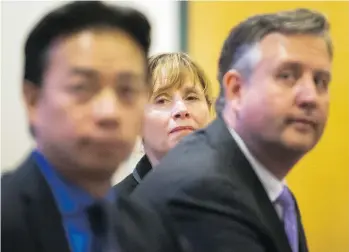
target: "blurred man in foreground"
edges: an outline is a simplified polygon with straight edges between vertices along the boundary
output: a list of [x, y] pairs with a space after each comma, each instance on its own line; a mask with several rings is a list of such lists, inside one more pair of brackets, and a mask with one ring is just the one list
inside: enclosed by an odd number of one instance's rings
[[180, 251], [178, 241], [171, 237], [163, 221], [157, 218], [151, 211], [121, 199], [118, 200], [119, 211], [115, 211], [115, 203], [119, 197], [111, 188], [111, 178], [119, 164], [129, 156], [142, 127], [143, 110], [148, 97], [149, 79], [147, 68], [147, 60], [150, 44], [150, 24], [143, 14], [132, 9], [126, 9], [93, 1], [89, 2], [73, 2], [54, 10], [41, 19], [29, 35], [25, 45], [25, 57], [23, 89], [29, 123], [36, 142], [36, 148], [16, 170], [3, 176], [1, 182], [2, 252], [57, 252], [162, 251]]

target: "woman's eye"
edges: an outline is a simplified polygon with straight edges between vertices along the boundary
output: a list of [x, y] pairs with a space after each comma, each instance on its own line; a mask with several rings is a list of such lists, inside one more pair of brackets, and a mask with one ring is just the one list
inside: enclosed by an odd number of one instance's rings
[[196, 96], [195, 96], [191, 95], [193, 96], [189, 96], [188, 95], [187, 100], [196, 100], [200, 99]]
[[155, 103], [158, 104], [165, 104], [170, 100], [166, 99], [168, 98], [163, 97], [155, 99]]

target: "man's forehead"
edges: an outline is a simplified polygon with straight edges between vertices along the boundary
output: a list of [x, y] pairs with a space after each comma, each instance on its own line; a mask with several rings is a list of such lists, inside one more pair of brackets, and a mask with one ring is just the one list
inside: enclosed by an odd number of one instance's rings
[[267, 36], [263, 39], [259, 45], [261, 52], [262, 63], [268, 63], [282, 64], [286, 62], [297, 62], [300, 64], [304, 64], [309, 65], [314, 68], [317, 68], [325, 70], [330, 71], [331, 67], [331, 61], [329, 53], [327, 47], [326, 42], [323, 37], [312, 35], [285, 35], [277, 33], [274, 33]]
[[127, 34], [118, 31], [110, 30], [103, 30], [99, 31], [91, 30], [85, 30], [61, 38], [57, 38], [48, 50], [48, 56], [50, 60], [58, 60], [62, 63], [66, 64], [70, 63], [77, 64], [91, 64], [100, 65], [104, 68], [112, 67], [116, 65], [143, 68], [145, 63], [145, 58], [142, 53], [140, 48], [135, 43]]

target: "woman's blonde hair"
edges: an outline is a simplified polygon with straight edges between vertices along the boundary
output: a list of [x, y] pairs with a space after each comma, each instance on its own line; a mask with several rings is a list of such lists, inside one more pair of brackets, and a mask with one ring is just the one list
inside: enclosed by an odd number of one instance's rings
[[[195, 84], [200, 84], [203, 89], [207, 103], [211, 109], [212, 102], [212, 98], [211, 83], [201, 67], [186, 54], [181, 52], [177, 52], [175, 53], [164, 53], [155, 55], [149, 58], [149, 71], [151, 78], [151, 93], [155, 92], [154, 91], [155, 85], [161, 81], [161, 89], [180, 88], [184, 81], [189, 76]], [[164, 79], [166, 80], [164, 83]]]

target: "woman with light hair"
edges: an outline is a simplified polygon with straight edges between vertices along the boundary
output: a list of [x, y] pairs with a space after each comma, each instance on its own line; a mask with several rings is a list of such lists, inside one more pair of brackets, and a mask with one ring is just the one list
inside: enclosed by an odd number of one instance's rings
[[153, 56], [149, 60], [149, 69], [152, 79], [150, 95], [148, 104], [145, 109], [142, 137], [145, 155], [141, 158], [133, 172], [115, 187], [121, 193], [130, 194], [153, 167], [155, 167], [167, 153], [171, 149], [181, 140], [190, 133], [207, 125], [210, 121], [211, 99], [211, 84], [202, 69], [185, 53], [166, 53]]

